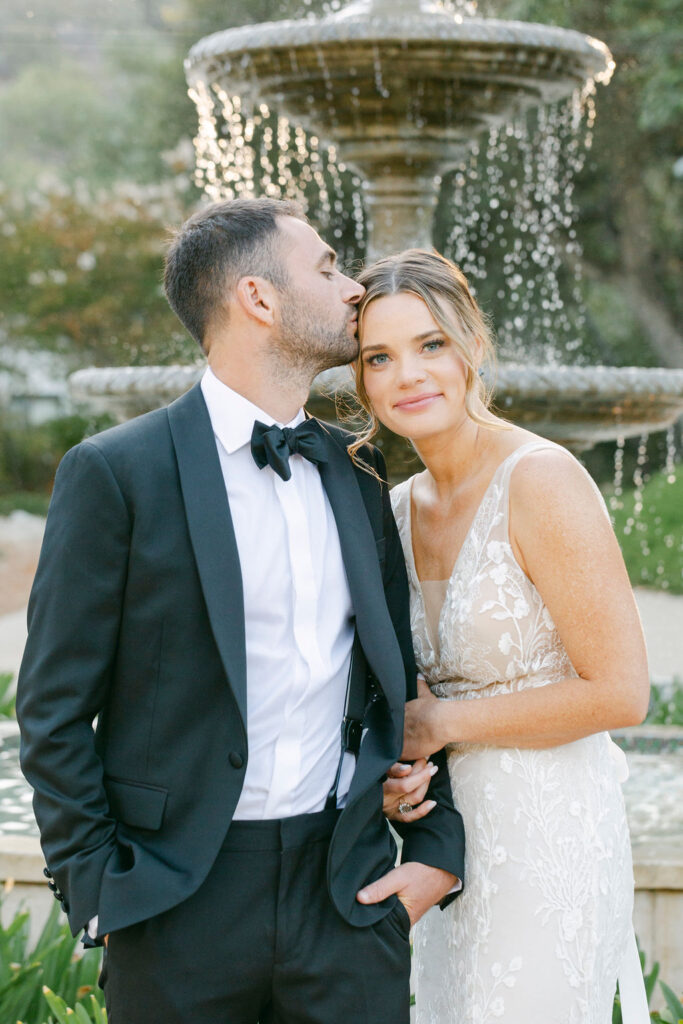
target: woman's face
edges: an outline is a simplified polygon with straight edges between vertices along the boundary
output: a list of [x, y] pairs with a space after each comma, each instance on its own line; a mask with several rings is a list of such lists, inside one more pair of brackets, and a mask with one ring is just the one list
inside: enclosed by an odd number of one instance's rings
[[465, 407], [466, 385], [466, 368], [454, 345], [446, 336], [421, 298], [411, 293], [401, 293], [374, 299], [364, 310], [360, 341], [365, 389], [378, 419], [395, 433], [416, 441], [458, 428], [467, 415]]

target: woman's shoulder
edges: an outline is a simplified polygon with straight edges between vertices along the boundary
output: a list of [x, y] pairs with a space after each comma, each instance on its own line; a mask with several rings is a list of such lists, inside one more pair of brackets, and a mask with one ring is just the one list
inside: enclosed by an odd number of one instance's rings
[[604, 500], [596, 483], [576, 456], [562, 446], [539, 437], [520, 446], [517, 458], [513, 460], [509, 489], [510, 511], [519, 522], [520, 516], [531, 523], [550, 518], [559, 523], [569, 517], [575, 518], [578, 514], [582, 520], [609, 516]]

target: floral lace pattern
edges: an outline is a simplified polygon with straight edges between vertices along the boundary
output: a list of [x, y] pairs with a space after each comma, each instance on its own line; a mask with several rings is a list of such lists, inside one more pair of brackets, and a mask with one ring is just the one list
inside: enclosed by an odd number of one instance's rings
[[[608, 1024], [617, 978], [632, 927], [633, 881], [629, 836], [619, 778], [618, 755], [606, 732], [543, 751], [455, 744], [448, 747], [448, 766], [456, 805], [463, 816], [466, 833], [465, 890], [444, 912], [434, 908], [418, 923], [413, 937], [417, 1024], [530, 1024]], [[411, 480], [392, 490], [392, 503], [405, 554], [411, 588], [411, 623], [417, 664], [435, 694], [442, 699], [480, 699], [533, 686], [545, 686], [576, 674], [541, 596], [514, 558], [508, 531], [509, 482], [514, 467], [527, 451], [551, 448], [570, 454], [550, 442], [538, 441], [521, 446], [498, 467], [475, 516], [453, 570], [439, 621], [439, 654], [431, 647], [413, 555], [411, 531]]]

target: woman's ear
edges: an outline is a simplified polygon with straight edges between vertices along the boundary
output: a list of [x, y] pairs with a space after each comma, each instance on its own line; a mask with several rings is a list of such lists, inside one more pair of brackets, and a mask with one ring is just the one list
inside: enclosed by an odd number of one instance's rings
[[272, 283], [261, 277], [242, 277], [238, 282], [235, 291], [235, 299], [246, 316], [267, 327], [271, 327], [275, 324], [278, 304], [277, 292]]

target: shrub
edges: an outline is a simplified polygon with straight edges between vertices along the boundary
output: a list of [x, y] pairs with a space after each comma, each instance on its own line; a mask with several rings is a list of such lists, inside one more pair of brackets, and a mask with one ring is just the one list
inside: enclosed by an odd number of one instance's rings
[[[78, 1014], [75, 1020], [88, 1021], [103, 1019], [92, 1015], [93, 1000], [99, 1007], [103, 1005], [103, 995], [97, 984], [101, 963], [101, 952], [95, 949], [82, 956], [78, 954], [79, 939], [72, 937], [68, 927], [61, 915], [59, 907], [55, 904], [39, 938], [33, 948], [29, 950], [29, 912], [20, 912], [6, 928], [0, 924], [0, 1020], [5, 1024], [48, 1024], [50, 1004], [44, 989], [60, 993], [60, 998]], [[90, 1007], [90, 1013], [83, 1014]]]

